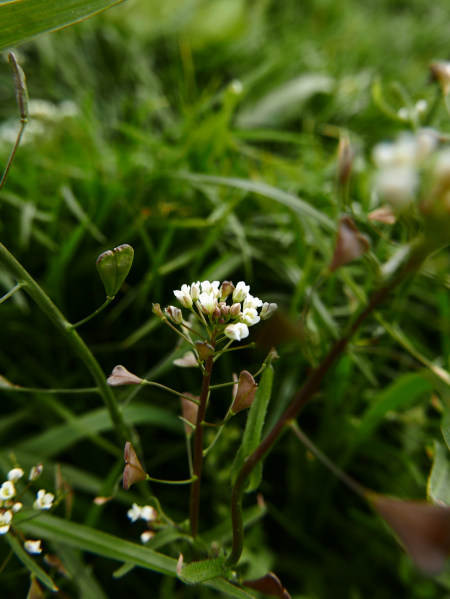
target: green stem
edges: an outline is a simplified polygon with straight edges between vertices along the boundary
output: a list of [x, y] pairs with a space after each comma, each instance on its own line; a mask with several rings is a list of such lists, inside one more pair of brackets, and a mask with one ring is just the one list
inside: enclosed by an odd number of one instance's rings
[[10, 297], [17, 291], [23, 287], [23, 284], [21, 283], [17, 283], [15, 287], [12, 289], [0, 299], [0, 304], [2, 303]]
[[180, 336], [198, 353], [196, 347], [190, 339], [169, 322], [167, 318], [162, 321], [164, 322], [171, 328]]
[[[235, 351], [248, 348], [253, 348], [257, 345], [253, 342], [249, 344], [242, 346], [230, 348], [228, 350], [228, 344], [226, 345], [224, 349], [217, 352], [215, 357], [214, 360], [215, 361], [224, 353], [230, 352], [231, 351]], [[232, 343], [232, 342], [233, 341], [229, 342]]]
[[70, 394], [93, 393], [99, 393], [99, 387], [84, 388], [74, 389], [48, 389], [34, 388], [24, 387], [13, 385], [11, 386], [0, 387], [2, 391], [9, 391], [27, 393], [33, 393], [56, 394]]
[[9, 157], [5, 170], [2, 177], [0, 181], [0, 190], [2, 189], [5, 183], [11, 166], [20, 143], [27, 123], [27, 119], [21, 119], [21, 127], [17, 138], [14, 146]]
[[162, 384], [161, 384], [143, 379], [141, 384], [145, 386], [155, 386], [163, 389], [171, 393], [179, 396], [188, 400], [189, 401], [198, 405], [200, 401], [193, 399], [193, 398], [178, 392]]
[[71, 325], [71, 329], [75, 329], [81, 326], [92, 319], [105, 309], [114, 299], [115, 295], [114, 297], [107, 297], [107, 298], [103, 305], [93, 313], [84, 319], [75, 324]]
[[254, 452], [247, 458], [236, 480], [232, 490], [231, 503], [231, 511], [233, 535], [233, 543], [231, 552], [226, 561], [226, 566], [230, 568], [235, 566], [239, 562], [244, 544], [244, 537], [242, 513], [242, 497], [248, 478], [253, 470], [272, 448], [290, 424], [297, 416], [300, 411], [311, 398], [324, 377], [335, 362], [342, 354], [351, 338], [366, 318], [372, 313], [391, 291], [415, 265], [413, 262], [406, 266], [395, 281], [375, 293], [367, 307], [363, 310], [350, 327], [346, 336], [336, 342], [320, 365], [310, 376], [304, 385], [296, 395], [287, 409]]
[[[206, 360], [200, 397], [200, 404], [198, 409], [194, 441], [193, 474], [196, 478], [191, 486], [190, 509], [190, 518], [191, 534], [194, 539], [197, 538], [201, 479], [203, 460], [203, 438], [205, 414], [209, 396], [209, 387], [213, 363], [213, 355]], [[211, 338], [211, 345], [215, 348], [215, 340]]]
[[208, 339], [207, 339], [202, 335], [190, 327], [186, 325], [183, 323], [181, 323], [181, 327], [182, 326], [187, 329], [191, 332], [205, 341], [208, 342]]
[[64, 336], [79, 358], [83, 361], [93, 377], [98, 387], [99, 392], [108, 410], [117, 435], [121, 444], [125, 444], [130, 434], [111, 388], [107, 385], [105, 376], [99, 364], [85, 343], [59, 310], [36, 282], [14, 257], [10, 253], [0, 242], [0, 263], [17, 281], [23, 285], [24, 289]]
[[314, 444], [303, 432], [299, 427], [296, 421], [290, 421], [289, 426], [294, 433], [304, 446], [327, 468], [338, 478], [352, 490], [360, 496], [365, 497], [366, 493], [364, 487], [343, 471], [337, 466], [324, 454], [317, 448]]
[[153, 482], [164, 484], [173, 485], [181, 485], [194, 483], [197, 480], [195, 475], [188, 479], [179, 481], [172, 481], [153, 478], [151, 477], [147, 474], [146, 476], [146, 480]]

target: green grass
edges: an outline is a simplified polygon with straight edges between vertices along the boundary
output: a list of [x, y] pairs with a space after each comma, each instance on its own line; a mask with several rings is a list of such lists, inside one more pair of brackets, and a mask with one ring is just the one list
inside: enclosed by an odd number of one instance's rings
[[[346, 131], [358, 153], [349, 192], [359, 228], [372, 238], [372, 256], [382, 263], [392, 254], [392, 245], [370, 228], [365, 217], [371, 208], [371, 149], [376, 142], [393, 137], [406, 126], [387, 117], [372, 99], [372, 84], [380, 79], [386, 99], [396, 111], [405, 105], [394, 84], [400, 84], [414, 102], [425, 98], [432, 107], [438, 90], [427, 81], [429, 61], [448, 58], [448, 7], [445, 2], [408, 1], [361, 2], [240, 0], [141, 2], [131, 0], [92, 19], [19, 48], [18, 55], [27, 76], [30, 99], [75, 102], [78, 114], [57, 121], [30, 119], [30, 130], [41, 122], [41, 130], [24, 140], [0, 198], [0, 239], [40, 284], [72, 323], [81, 320], [104, 303], [104, 290], [94, 267], [98, 254], [126, 242], [135, 248], [134, 266], [113, 305], [79, 330], [107, 374], [118, 364], [178, 390], [199, 392], [198, 373], [172, 366], [175, 336], [152, 319], [151, 302], [175, 303], [172, 290], [197, 279], [245, 280], [263, 301], [276, 301], [285, 317], [298, 322], [312, 286], [331, 257], [340, 207], [335, 178], [339, 132]], [[427, 270], [400, 288], [395, 298], [382, 306], [381, 314], [392, 330], [371, 317], [300, 418], [302, 428], [320, 448], [360, 482], [377, 491], [406, 498], [425, 498], [434, 439], [442, 441], [439, 410], [430, 401], [434, 392], [447, 407], [448, 387], [430, 376], [427, 360], [449, 369], [448, 323], [449, 254], [443, 251], [427, 262]], [[241, 570], [250, 579], [274, 570], [295, 599], [413, 599], [445, 597], [450, 585], [419, 573], [380, 521], [287, 433], [264, 463], [262, 491], [268, 514], [248, 530]], [[43, 487], [53, 488], [52, 465], [58, 461], [76, 493], [72, 521], [139, 543], [140, 524], [131, 525], [125, 515], [133, 500], [145, 504], [149, 491], [144, 485], [99, 508], [92, 497], [110, 493], [120, 469], [112, 447], [120, 450], [98, 396], [8, 393], [2, 390], [1, 468], [8, 470], [10, 450], [24, 467], [45, 459]], [[310, 308], [308, 338], [297, 336], [280, 345], [265, 431], [273, 425], [302, 383], [340, 335], [365, 294], [370, 294], [377, 282], [375, 260], [365, 257], [337, 272], [320, 287]], [[38, 388], [92, 387], [92, 379], [56, 330], [23, 292], [0, 305], [0, 374], [16, 384]], [[131, 399], [128, 417], [138, 432], [147, 469], [156, 478], [186, 479], [188, 470], [177, 399], [155, 388], [116, 389], [119, 401]], [[82, 569], [88, 578], [57, 581], [71, 597], [84, 597], [99, 584], [95, 597], [217, 597], [218, 593], [206, 587], [191, 587], [139, 568], [117, 581], [111, 576], [118, 563], [64, 546], [59, 538], [48, 539], [45, 550], [59, 555], [72, 573]], [[206, 461], [202, 494], [201, 533], [229, 519], [230, 470], [246, 420], [242, 413], [228, 427]], [[267, 348], [224, 356], [215, 369], [213, 385], [230, 379], [232, 371], [257, 372]], [[171, 517], [180, 522], [188, 516], [189, 491], [153, 485], [152, 489]], [[0, 123], [18, 119], [8, 63], [0, 63]], [[29, 581], [19, 562], [10, 561], [0, 580], [1, 587], [10, 597], [25, 597]], [[227, 409], [230, 388], [223, 388], [212, 405], [207, 419], [219, 421]], [[439, 102], [429, 124], [446, 133], [450, 127], [447, 114]], [[382, 234], [404, 243], [412, 232], [399, 223]], [[182, 539], [160, 550], [171, 558], [190, 550]], [[0, 297], [14, 285], [0, 270]], [[12, 144], [0, 141], [0, 163], [5, 164]], [[410, 352], [399, 331], [408, 338], [416, 353]], [[10, 549], [0, 544], [0, 563]], [[254, 506], [257, 498], [250, 494], [245, 506]]]

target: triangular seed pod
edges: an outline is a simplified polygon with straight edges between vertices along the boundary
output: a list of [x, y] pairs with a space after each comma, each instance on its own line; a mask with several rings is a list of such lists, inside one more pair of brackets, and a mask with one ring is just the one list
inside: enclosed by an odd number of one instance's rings
[[130, 442], [126, 442], [124, 453], [125, 467], [123, 475], [123, 486], [124, 490], [128, 490], [131, 485], [141, 481], [146, 480], [147, 476], [143, 469], [141, 464], [137, 457], [135, 450]]
[[134, 251], [130, 245], [124, 244], [101, 254], [97, 259], [96, 266], [105, 288], [106, 294], [108, 298], [113, 298], [118, 292], [126, 278], [130, 270], [133, 261]]

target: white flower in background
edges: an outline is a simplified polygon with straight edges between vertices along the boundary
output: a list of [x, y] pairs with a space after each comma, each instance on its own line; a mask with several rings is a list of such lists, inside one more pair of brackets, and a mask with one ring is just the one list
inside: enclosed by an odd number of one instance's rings
[[251, 308], [255, 309], [260, 307], [264, 304], [263, 303], [260, 299], [249, 294], [245, 298], [243, 306], [244, 310], [247, 308]]
[[437, 158], [434, 170], [435, 175], [440, 183], [448, 184], [450, 181], [450, 149], [448, 148], [440, 152]]
[[29, 540], [24, 542], [24, 547], [28, 553], [33, 554], [40, 554], [42, 551], [41, 544], [41, 540], [31, 541]]
[[23, 505], [21, 502], [18, 502], [14, 503], [11, 509], [14, 514], [19, 512], [22, 509]]
[[418, 173], [413, 167], [406, 166], [382, 169], [376, 176], [375, 181], [375, 187], [378, 193], [390, 204], [395, 208], [400, 208], [412, 201], [418, 188], [419, 180]]
[[242, 323], [237, 323], [229, 325], [225, 328], [224, 333], [229, 339], [239, 341], [249, 336], [249, 330], [246, 324]]
[[158, 517], [158, 513], [154, 507], [146, 505], [141, 508], [141, 519], [142, 519], [148, 522], [156, 520]]
[[217, 298], [215, 297], [214, 293], [210, 293], [202, 292], [199, 297], [199, 301], [203, 312], [207, 314], [212, 314], [217, 306], [218, 304]]
[[277, 304], [275, 303], [269, 303], [265, 302], [263, 306], [260, 313], [260, 317], [262, 320], [266, 320], [270, 318], [274, 314], [277, 309]]
[[0, 535], [6, 534], [9, 530], [13, 515], [11, 511], [9, 510], [3, 513], [0, 513]]
[[6, 481], [1, 485], [0, 490], [0, 500], [8, 500], [12, 498], [16, 494], [16, 490], [13, 483], [10, 481]]
[[192, 283], [190, 292], [193, 302], [195, 302], [199, 300], [200, 292], [200, 283], [198, 280], [195, 284], [195, 282]]
[[186, 308], [191, 308], [193, 304], [193, 302], [192, 298], [190, 294], [190, 286], [185, 284], [181, 286], [181, 290], [180, 291], [176, 290], [173, 292], [179, 302]]
[[237, 284], [237, 285], [234, 291], [233, 292], [233, 302], [238, 303], [242, 302], [245, 299], [249, 292], [250, 288], [250, 286], [244, 284], [246, 283], [242, 281]]
[[131, 522], [134, 522], [141, 518], [142, 510], [142, 508], [135, 503], [132, 503], [132, 508], [128, 510], [127, 515]]
[[7, 475], [8, 481], [10, 481], [14, 483], [18, 481], [24, 474], [24, 471], [20, 468], [15, 468], [11, 470], [10, 470]]
[[193, 352], [189, 351], [184, 354], [182, 358], [180, 358], [173, 360], [173, 364], [177, 366], [186, 368], [193, 367], [198, 367], [198, 362], [197, 358]]
[[252, 308], [244, 308], [243, 313], [241, 317], [241, 322], [242, 322], [249, 326], [252, 326], [260, 321], [260, 317], [259, 317], [256, 309]]
[[140, 537], [142, 543], [145, 544], [152, 539], [155, 535], [156, 534], [152, 531], [146, 531], [142, 533]]
[[55, 497], [52, 493], [46, 493], [45, 489], [40, 489], [37, 494], [37, 498], [33, 504], [33, 508], [39, 510], [47, 510], [51, 508]]

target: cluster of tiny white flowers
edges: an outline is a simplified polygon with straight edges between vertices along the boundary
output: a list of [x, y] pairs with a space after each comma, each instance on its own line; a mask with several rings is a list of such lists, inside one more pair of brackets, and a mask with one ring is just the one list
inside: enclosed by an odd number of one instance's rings
[[[7, 475], [7, 480], [2, 483], [0, 487], [0, 535], [6, 534], [9, 530], [13, 520], [14, 515], [18, 513], [23, 507], [22, 503], [13, 499], [17, 494], [15, 485], [24, 475], [24, 469], [17, 467], [9, 471]], [[33, 509], [46, 510], [51, 508], [54, 500], [54, 495], [42, 489], [37, 493], [37, 497], [33, 505]], [[24, 547], [27, 552], [31, 554], [40, 554], [42, 551], [40, 540], [25, 540]], [[31, 469], [29, 476], [30, 483], [37, 479], [40, 475], [43, 469], [42, 464], [39, 464]]]
[[[202, 313], [208, 316], [211, 323], [223, 328], [223, 332], [229, 339], [239, 341], [250, 335], [248, 327], [256, 324], [261, 320], [269, 319], [277, 309], [277, 305], [273, 303], [264, 303], [258, 298], [249, 294], [250, 286], [241, 281], [235, 287], [231, 282], [225, 281], [221, 284], [217, 281], [197, 281], [189, 285], [185, 284], [181, 286], [181, 290], [174, 290], [174, 295], [183, 307], [194, 311], [194, 305]], [[164, 312], [178, 325], [182, 322], [181, 310], [170, 305]], [[232, 304], [227, 306], [226, 299], [231, 296]], [[257, 308], [261, 308], [259, 314]]]
[[[158, 519], [158, 513], [156, 509], [151, 506], [146, 505], [141, 507], [135, 503], [133, 503], [131, 508], [128, 510], [127, 515], [131, 522], [135, 522], [140, 519], [146, 521], [147, 523], [152, 522]], [[155, 534], [155, 532], [151, 530], [146, 530], [140, 535], [141, 543], [146, 544]]]

